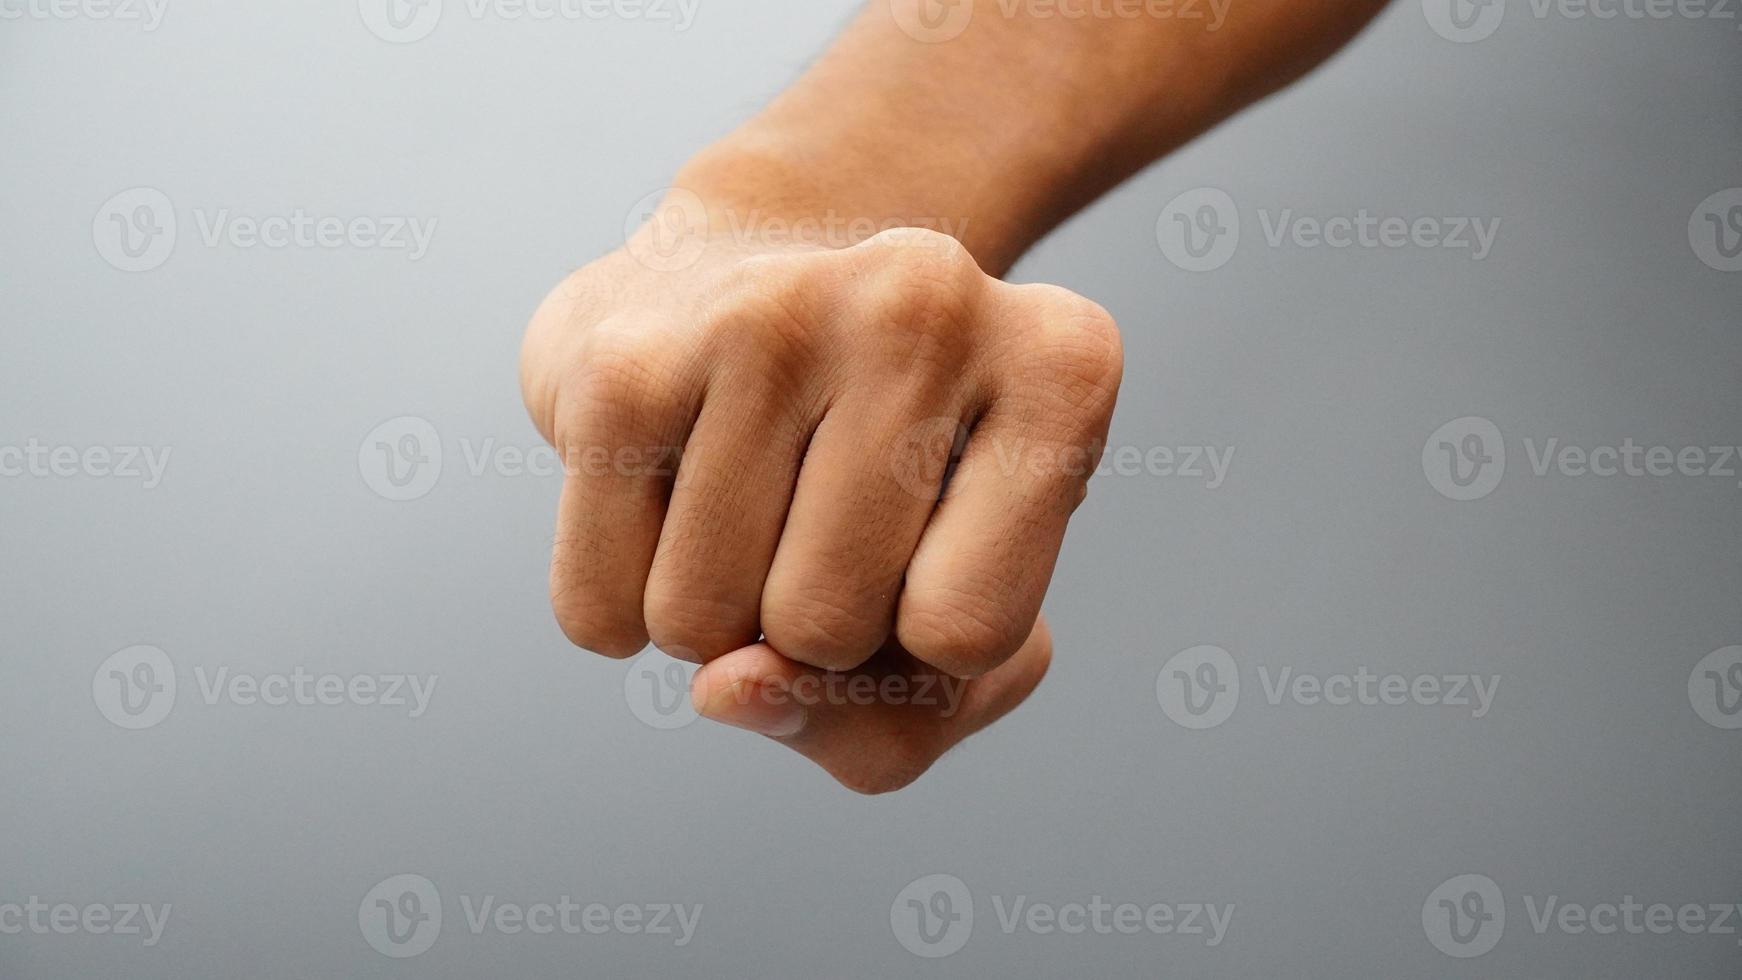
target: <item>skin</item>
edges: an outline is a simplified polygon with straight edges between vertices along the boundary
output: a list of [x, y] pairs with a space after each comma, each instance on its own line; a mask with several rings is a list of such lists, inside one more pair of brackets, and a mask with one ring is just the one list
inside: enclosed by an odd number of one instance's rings
[[626, 246], [567, 276], [532, 317], [522, 351], [522, 389], [533, 420], [567, 463], [551, 569], [552, 608], [573, 643], [613, 658], [635, 655], [650, 641], [667, 654], [700, 663], [691, 696], [702, 715], [782, 741], [858, 792], [886, 792], [909, 784], [949, 748], [1021, 704], [1047, 672], [1053, 645], [1040, 611], [1064, 533], [1105, 439], [1123, 369], [1117, 326], [1101, 306], [1058, 286], [1008, 284], [997, 277], [1057, 223], [1132, 173], [1310, 68], [1349, 40], [1383, 5], [1375, 0], [1233, 0], [1220, 24], [1205, 17], [1044, 17], [1049, 7], [974, 0], [967, 27], [949, 40], [925, 39], [918, 0], [875, 0], [811, 69], [753, 119], [692, 159]]

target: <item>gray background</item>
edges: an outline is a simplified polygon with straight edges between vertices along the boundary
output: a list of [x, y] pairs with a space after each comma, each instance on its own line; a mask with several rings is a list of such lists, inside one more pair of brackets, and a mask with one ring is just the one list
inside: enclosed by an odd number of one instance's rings
[[[1059, 282], [1102, 301], [1121, 321], [1129, 359], [1115, 443], [1236, 448], [1227, 483], [1154, 476], [1103, 478], [1074, 524], [1047, 606], [1059, 644], [1053, 672], [1032, 701], [896, 796], [858, 798], [779, 745], [705, 723], [662, 732], [640, 722], [625, 700], [625, 666], [571, 651], [548, 615], [544, 581], [558, 479], [469, 474], [463, 446], [539, 443], [518, 402], [514, 362], [525, 315], [563, 272], [621, 242], [625, 215], [694, 149], [749, 114], [824, 45], [853, 4], [704, 2], [692, 30], [639, 21], [479, 22], [456, 0], [429, 38], [395, 46], [367, 31], [354, 3], [252, 5], [172, 0], [160, 29], [88, 18], [0, 20], [0, 443], [173, 447], [162, 486], [115, 478], [0, 478], [0, 902], [173, 903], [161, 945], [118, 936], [0, 935], [0, 977], [955, 976], [1299, 976], [1716, 977], [1742, 974], [1742, 936], [1536, 934], [1522, 901], [1732, 903], [1742, 900], [1742, 735], [1701, 721], [1686, 689], [1695, 662], [1742, 639], [1738, 479], [1535, 476], [1522, 443], [1714, 445], [1742, 443], [1742, 275], [1708, 269], [1689, 246], [1688, 217], [1707, 194], [1742, 184], [1742, 40], [1737, 20], [1570, 20], [1515, 5], [1491, 39], [1456, 45], [1435, 35], [1415, 0], [1399, 3], [1330, 67], [1126, 184], [1035, 249], [1012, 278]], [[683, 949], [658, 936], [472, 936], [457, 898], [703, 903], [700, 933]], [[386, 708], [206, 705], [191, 671], [438, 674], [440, 687], [423, 718]], [[413, 215], [440, 223], [426, 258], [375, 250], [206, 247], [195, 213]], [[1268, 248], [1256, 215], [1280, 212], [1500, 217], [1495, 251]], [[1187, 936], [1004, 935], [991, 904], [992, 901], [1233, 902], [1238, 911], [1219, 948]], [[1364, 666], [1381, 673], [1502, 675], [1494, 708], [1269, 705], [1256, 669], [1335, 674]], [[440, 887], [448, 921], [435, 948], [415, 959], [384, 958], [359, 933], [358, 902], [382, 878], [409, 871]], [[1234, 260], [1211, 273], [1182, 272], [1157, 247], [1156, 218], [1174, 195], [1210, 184], [1239, 202], [1245, 234]], [[1230, 650], [1247, 689], [1229, 721], [1205, 732], [1176, 726], [1157, 704], [1156, 675], [1169, 656], [1200, 643]], [[141, 185], [167, 193], [183, 226], [172, 258], [151, 272], [118, 272], [94, 247], [93, 220], [112, 194]], [[1499, 490], [1474, 503], [1447, 500], [1423, 474], [1422, 444], [1445, 421], [1473, 414], [1497, 423], [1511, 458]], [[359, 476], [358, 447], [373, 427], [398, 415], [428, 419], [443, 440], [444, 475], [422, 500], [385, 501]], [[170, 717], [142, 732], [112, 726], [93, 703], [92, 675], [108, 655], [138, 643], [165, 650], [182, 687]], [[910, 881], [940, 872], [966, 881], [980, 917], [964, 950], [940, 961], [912, 956], [891, 931], [891, 902]], [[1508, 903], [1504, 938], [1477, 960], [1443, 956], [1423, 934], [1422, 904], [1441, 881], [1469, 872], [1494, 878]]]

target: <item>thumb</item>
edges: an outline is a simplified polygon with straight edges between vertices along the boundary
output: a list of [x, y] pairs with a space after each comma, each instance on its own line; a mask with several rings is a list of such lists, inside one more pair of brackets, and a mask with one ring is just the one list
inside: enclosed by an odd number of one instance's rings
[[707, 663], [693, 677], [691, 696], [697, 711], [705, 717], [772, 737], [812, 760], [847, 787], [862, 793], [888, 792], [907, 786], [957, 743], [1006, 714], [1027, 698], [1045, 675], [1051, 659], [1051, 636], [1042, 618], [1017, 653], [994, 670], [974, 679], [954, 678], [912, 656], [892, 641], [864, 664], [848, 672], [830, 672], [788, 659], [764, 642], [745, 647]]

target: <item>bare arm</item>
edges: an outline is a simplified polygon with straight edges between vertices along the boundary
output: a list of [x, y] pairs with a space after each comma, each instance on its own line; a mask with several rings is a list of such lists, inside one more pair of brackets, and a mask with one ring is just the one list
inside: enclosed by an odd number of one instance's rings
[[[712, 200], [797, 217], [832, 209], [838, 214], [966, 220], [965, 243], [986, 271], [1000, 276], [1025, 249], [1065, 218], [1133, 173], [1314, 66], [1353, 36], [1384, 4], [1382, 0], [1066, 0], [1061, 6], [1014, 0], [873, 0], [813, 68], [746, 125], [698, 155], [676, 182]], [[1041, 15], [1046, 9], [1098, 9], [1109, 16]]]
[[[568, 276], [529, 325], [522, 361], [523, 389], [532, 417], [568, 463], [552, 562], [551, 593], [558, 622], [577, 646], [626, 657], [648, 644], [702, 665], [691, 693], [701, 714], [783, 741], [853, 788], [871, 793], [905, 786], [955, 743], [1016, 707], [1047, 672], [1053, 646], [1040, 610], [1062, 539], [1104, 443], [1123, 369], [1117, 328], [1101, 307], [1058, 286], [1008, 284], [997, 278], [1049, 228], [1141, 167], [1304, 71], [1348, 39], [1381, 5], [1375, 0], [1226, 0], [1191, 19], [1185, 0], [1061, 0], [1108, 16], [1044, 16], [1042, 0], [875, 0], [813, 68], [755, 118], [696, 156], [625, 247]], [[945, 483], [953, 445], [961, 460]]]

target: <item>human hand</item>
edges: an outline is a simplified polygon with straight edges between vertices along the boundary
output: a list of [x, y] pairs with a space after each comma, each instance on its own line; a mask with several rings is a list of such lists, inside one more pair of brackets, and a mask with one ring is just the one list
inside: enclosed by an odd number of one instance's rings
[[[1037, 617], [1069, 516], [1082, 499], [1109, 422], [1121, 373], [1121, 349], [1113, 320], [1097, 305], [1057, 286], [1007, 284], [984, 274], [958, 241], [936, 232], [900, 228], [846, 247], [764, 246], [723, 237], [707, 240], [682, 269], [670, 267], [655, 220], [619, 250], [569, 276], [546, 300], [529, 325], [522, 357], [522, 387], [533, 419], [566, 462], [550, 581], [556, 618], [573, 643], [609, 656], [629, 657], [647, 645], [701, 664], [693, 695], [702, 714], [780, 738], [856, 790], [879, 791], [905, 785], [951, 744], [1016, 706], [1038, 682], [1050, 656], [1050, 638]], [[870, 678], [906, 677], [866, 699], [825, 693], [842, 672]], [[944, 494], [945, 473], [960, 433], [968, 434]], [[916, 693], [926, 683], [937, 693], [927, 704]]]

